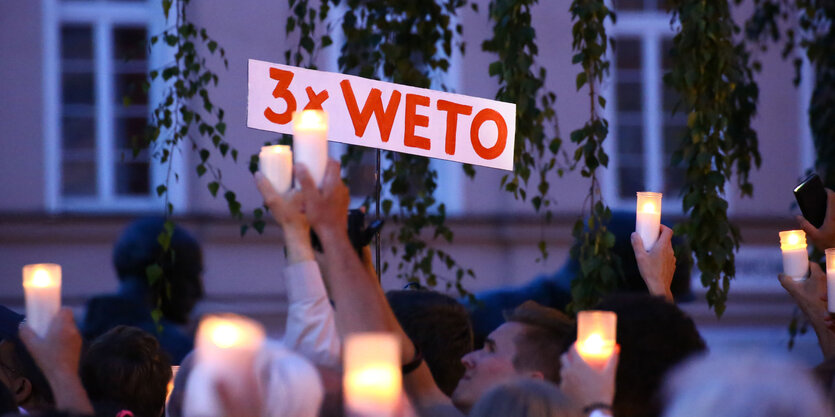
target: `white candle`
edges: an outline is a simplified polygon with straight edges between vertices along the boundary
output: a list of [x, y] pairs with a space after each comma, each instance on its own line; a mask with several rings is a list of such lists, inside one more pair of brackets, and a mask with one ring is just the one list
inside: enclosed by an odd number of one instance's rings
[[402, 390], [402, 376], [400, 366], [400, 346], [398, 338], [394, 334], [384, 333], [360, 333], [349, 335], [346, 341], [344, 355], [344, 374], [343, 385], [346, 407], [349, 416], [378, 417], [387, 417], [394, 416]]
[[266, 146], [262, 147], [259, 155], [260, 170], [269, 181], [277, 192], [281, 194], [287, 192], [290, 188], [292, 180], [292, 152], [290, 146], [286, 145], [276, 145], [272, 146]]
[[231, 314], [208, 316], [201, 321], [196, 336], [195, 366], [188, 378], [184, 402], [184, 416], [189, 417], [218, 417], [222, 415], [222, 409], [217, 399], [216, 383], [222, 379], [236, 396], [235, 390], [246, 389], [246, 378], [255, 377], [255, 360], [265, 340], [265, 332], [263, 326], [248, 318]]
[[830, 313], [835, 313], [835, 248], [830, 248], [825, 250], [826, 260], [827, 291], [828, 297], [828, 309]]
[[328, 157], [327, 137], [328, 133], [328, 114], [321, 110], [305, 110], [293, 113], [293, 152], [296, 163], [305, 165], [317, 186], [321, 186], [324, 175]]
[[597, 369], [603, 369], [614, 352], [616, 344], [616, 328], [617, 318], [616, 313], [608, 311], [590, 311], [579, 311], [577, 318], [577, 335], [576, 350], [586, 363]]
[[26, 313], [26, 322], [39, 336], [44, 337], [46, 334], [52, 319], [57, 313], [61, 306], [61, 266], [56, 264], [31, 264], [23, 266], [23, 286], [25, 295]]
[[648, 252], [652, 249], [660, 233], [661, 205], [662, 193], [646, 192], [637, 192], [636, 223], [636, 230], [641, 238], [644, 247]]
[[783, 231], [779, 233], [783, 262], [783, 273], [796, 281], [804, 280], [809, 269], [807, 247], [805, 233], [801, 230], [791, 230], [789, 231]]

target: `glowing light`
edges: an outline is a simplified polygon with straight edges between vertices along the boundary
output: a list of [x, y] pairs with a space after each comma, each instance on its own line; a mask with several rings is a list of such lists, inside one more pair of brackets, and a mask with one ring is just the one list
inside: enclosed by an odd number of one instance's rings
[[647, 213], [657, 213], [656, 208], [654, 203], [652, 202], [645, 202], [642, 207], [642, 212]]
[[779, 233], [780, 240], [781, 244], [781, 248], [783, 251], [794, 250], [806, 249], [807, 245], [806, 239], [805, 232], [801, 230], [790, 230], [788, 231], [783, 231]]
[[230, 323], [221, 323], [213, 330], [211, 335], [212, 341], [216, 346], [223, 348], [229, 348], [237, 345], [241, 337], [241, 333], [239, 329]]
[[293, 121], [294, 129], [303, 130], [315, 130], [319, 131], [323, 130], [327, 130], [327, 116], [325, 112], [321, 110], [305, 110], [295, 113]]
[[34, 287], [44, 288], [52, 285], [52, 280], [48, 271], [38, 268], [34, 273], [30, 284]]

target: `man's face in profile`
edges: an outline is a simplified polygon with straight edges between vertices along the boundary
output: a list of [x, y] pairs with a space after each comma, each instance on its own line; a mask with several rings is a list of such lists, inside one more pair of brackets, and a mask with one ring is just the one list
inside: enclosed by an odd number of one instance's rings
[[503, 324], [488, 335], [483, 348], [469, 353], [462, 358], [462, 362], [465, 366], [466, 371], [452, 395], [452, 401], [461, 411], [468, 411], [485, 392], [499, 383], [520, 375], [513, 364], [517, 351], [515, 339], [525, 330], [525, 324], [509, 322]]

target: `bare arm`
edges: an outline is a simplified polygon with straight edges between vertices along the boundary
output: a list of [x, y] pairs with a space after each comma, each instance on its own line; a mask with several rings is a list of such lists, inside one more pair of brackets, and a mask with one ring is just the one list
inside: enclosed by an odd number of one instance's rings
[[[312, 226], [320, 238], [324, 250], [328, 284], [335, 306], [337, 327], [343, 336], [356, 332], [382, 331], [395, 333], [401, 341], [401, 361], [406, 364], [415, 358], [414, 346], [397, 321], [377, 280], [357, 255], [349, 240], [346, 229], [348, 207], [350, 199], [348, 189], [341, 180], [339, 164], [331, 159], [328, 164], [321, 189], [317, 188], [304, 166], [296, 166], [296, 174], [301, 183], [305, 212]], [[461, 415], [452, 405], [451, 400], [440, 391], [432, 378], [428, 368], [424, 362], [418, 369], [404, 377], [404, 386], [413, 404], [422, 415]]]

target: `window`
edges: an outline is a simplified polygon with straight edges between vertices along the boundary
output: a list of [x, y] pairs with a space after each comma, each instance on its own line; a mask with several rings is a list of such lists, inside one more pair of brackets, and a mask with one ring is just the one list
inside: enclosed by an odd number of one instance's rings
[[45, 4], [45, 82], [47, 168], [47, 197], [49, 209], [76, 211], [150, 210], [162, 208], [153, 189], [162, 179], [162, 170], [152, 160], [147, 150], [133, 156], [133, 143], [143, 137], [150, 111], [149, 92], [142, 87], [152, 61], [148, 54], [147, 40], [152, 29], [151, 12], [152, 2], [135, 0], [47, 0]]
[[[677, 147], [686, 126], [686, 116], [679, 112], [672, 114], [678, 100], [677, 93], [664, 85], [663, 76], [671, 67], [670, 51], [674, 34], [663, 0], [621, 0], [618, 5], [618, 22], [607, 29], [617, 43], [611, 56], [612, 76], [604, 91], [609, 104], [606, 110], [606, 116], [610, 123], [610, 135], [606, 146], [611, 159], [606, 175], [605, 190], [608, 200], [615, 206], [628, 207], [634, 204], [635, 193], [639, 191], [665, 192], [667, 200], [678, 198], [684, 175], [683, 168], [671, 166], [671, 154]], [[667, 203], [666, 207], [675, 207]]]

